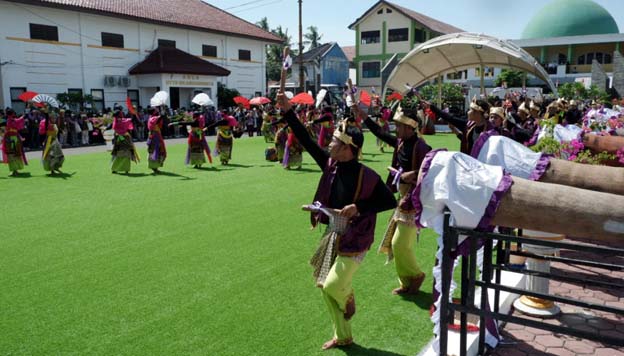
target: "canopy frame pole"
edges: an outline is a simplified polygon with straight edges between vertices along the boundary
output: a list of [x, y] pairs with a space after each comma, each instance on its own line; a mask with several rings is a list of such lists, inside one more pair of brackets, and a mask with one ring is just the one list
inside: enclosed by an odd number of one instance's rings
[[480, 68], [480, 92], [483, 97], [487, 96], [485, 94], [484, 75], [484, 67], [481, 63]]
[[438, 107], [441, 108], [442, 108], [442, 85], [443, 75], [440, 75], [438, 78]]

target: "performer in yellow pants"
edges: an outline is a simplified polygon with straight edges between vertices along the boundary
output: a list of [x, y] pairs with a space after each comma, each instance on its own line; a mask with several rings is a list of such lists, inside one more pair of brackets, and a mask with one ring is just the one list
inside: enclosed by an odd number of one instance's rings
[[284, 117], [296, 138], [316, 162], [323, 171], [312, 204], [303, 208], [311, 212], [311, 222], [314, 227], [319, 224], [328, 225], [327, 229], [321, 240], [318, 248], [310, 262], [314, 269], [313, 275], [317, 285], [322, 288], [322, 294], [330, 312], [335, 335], [321, 346], [323, 350], [349, 345], [353, 343], [350, 326], [348, 320], [355, 314], [355, 302], [352, 286], [352, 278], [373, 242], [377, 213], [396, 207], [396, 199], [378, 175], [373, 170], [358, 162], [357, 157], [365, 140], [359, 129], [344, 124], [334, 132], [329, 148], [329, 152], [320, 147], [311, 137], [305, 127], [298, 119], [285, 95], [281, 92], [277, 97], [277, 102], [284, 111]]
[[340, 256], [337, 256], [336, 260], [329, 272], [322, 289], [322, 295], [328, 307], [332, 319], [334, 331], [334, 338], [338, 345], [347, 345], [353, 343], [350, 323], [345, 317], [349, 300], [354, 298], [352, 283], [352, 277], [359, 267], [360, 263], [356, 258]]
[[399, 204], [389, 222], [388, 227], [378, 251], [388, 254], [388, 263], [395, 257], [395, 264], [400, 283], [400, 287], [393, 290], [392, 294], [417, 294], [425, 278], [425, 274], [419, 267], [414, 254], [413, 245], [417, 235], [417, 229], [414, 223], [415, 209], [411, 201], [409, 194], [416, 184], [422, 161], [431, 148], [418, 134], [419, 121], [418, 112], [420, 108], [417, 100], [406, 98], [397, 109], [393, 117], [397, 130], [397, 136], [384, 132], [380, 126], [369, 118], [365, 118], [366, 125], [374, 135], [394, 148], [392, 161], [390, 169], [391, 173], [387, 181], [389, 187], [400, 194]]
[[414, 244], [417, 234], [417, 227], [413, 224], [408, 224], [398, 221], [396, 229], [391, 242], [393, 254], [395, 259], [395, 265], [398, 277], [399, 277], [401, 288], [408, 288], [414, 279], [418, 279], [415, 284], [424, 276], [424, 274], [419, 267], [414, 254]]

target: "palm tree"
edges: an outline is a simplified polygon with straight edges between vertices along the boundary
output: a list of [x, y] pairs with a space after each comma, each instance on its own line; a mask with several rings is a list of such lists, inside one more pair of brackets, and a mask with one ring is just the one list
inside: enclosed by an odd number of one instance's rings
[[270, 32], [269, 24], [268, 21], [267, 17], [263, 17], [260, 21], [256, 22], [256, 25], [263, 29], [264, 30], [268, 32]]
[[309, 26], [307, 29], [308, 31], [304, 36], [305, 39], [303, 43], [305, 45], [310, 45], [309, 49], [312, 49], [317, 47], [320, 46], [320, 42], [322, 38], [323, 35], [318, 33], [318, 28], [315, 26]]
[[266, 70], [268, 80], [279, 80], [281, 74], [283, 50], [285, 46], [289, 46], [291, 49], [292, 56], [296, 55], [297, 51], [292, 48], [292, 40], [288, 33], [288, 29], [284, 30], [281, 25], [271, 31], [274, 35], [283, 39], [283, 43], [276, 45], [269, 45], [267, 51], [267, 72]]

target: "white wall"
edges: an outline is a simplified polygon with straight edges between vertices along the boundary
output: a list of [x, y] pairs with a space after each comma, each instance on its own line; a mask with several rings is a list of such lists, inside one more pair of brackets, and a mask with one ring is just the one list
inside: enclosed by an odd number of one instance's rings
[[[64, 92], [69, 88], [82, 88], [86, 95], [93, 89], [104, 89], [106, 106], [111, 106], [115, 103], [125, 103], [128, 89], [139, 89], [137, 77], [131, 76], [131, 87], [104, 87], [104, 76], [111, 75], [127, 76], [129, 68], [142, 60], [156, 47], [158, 38], [176, 41], [176, 47], [193, 55], [202, 56], [202, 44], [217, 45], [217, 58], [202, 58], [232, 71], [230, 76], [216, 79], [231, 88], [237, 89], [245, 96], [252, 96], [256, 92], [265, 92], [265, 42], [244, 38], [157, 25], [71, 11], [24, 5], [0, 0], [0, 62], [9, 61], [14, 64], [2, 65], [1, 72], [2, 97], [5, 106], [10, 105], [10, 87], [25, 87], [29, 90], [53, 95]], [[57, 26], [59, 35], [59, 43], [39, 43], [30, 41], [29, 23]], [[119, 33], [124, 35], [124, 49], [101, 48], [101, 32]], [[238, 49], [251, 50], [251, 61], [238, 61]], [[145, 97], [152, 91], [141, 91], [140, 105], [145, 106], [149, 103]], [[215, 84], [212, 96], [217, 96]], [[22, 39], [27, 41], [13, 40], [6, 37]]]

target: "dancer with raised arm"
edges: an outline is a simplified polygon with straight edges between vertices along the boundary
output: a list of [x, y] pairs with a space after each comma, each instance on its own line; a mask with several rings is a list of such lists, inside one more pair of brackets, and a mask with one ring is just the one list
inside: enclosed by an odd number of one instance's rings
[[418, 112], [420, 104], [414, 97], [405, 97], [398, 107], [393, 118], [397, 129], [397, 136], [388, 133], [370, 118], [366, 117], [364, 121], [366, 125], [377, 138], [394, 149], [387, 185], [395, 192], [400, 193], [400, 201], [390, 221], [379, 251], [388, 254], [388, 262], [395, 258], [395, 265], [400, 284], [400, 287], [393, 290], [393, 294], [417, 294], [425, 278], [425, 273], [420, 269], [413, 251], [413, 246], [417, 238], [418, 230], [414, 222], [415, 210], [409, 195], [417, 182], [420, 167], [425, 156], [432, 148], [418, 135], [419, 123]]
[[[284, 117], [295, 136], [323, 171], [314, 199], [315, 205], [304, 209], [312, 210], [311, 219], [315, 227], [318, 223], [329, 224], [318, 249], [310, 262], [313, 266], [317, 286], [322, 289], [322, 294], [330, 313], [334, 329], [333, 338], [321, 346], [324, 350], [353, 344], [352, 330], [349, 321], [355, 313], [355, 302], [352, 279], [373, 241], [377, 213], [394, 208], [397, 204], [394, 196], [375, 172], [358, 161], [357, 156], [363, 142], [362, 133], [356, 128], [345, 125], [335, 131], [328, 152], [319, 146], [310, 136], [305, 127], [298, 119], [286, 97], [283, 92], [278, 95], [278, 102], [284, 112]], [[320, 208], [335, 212], [331, 220], [319, 210]]]

